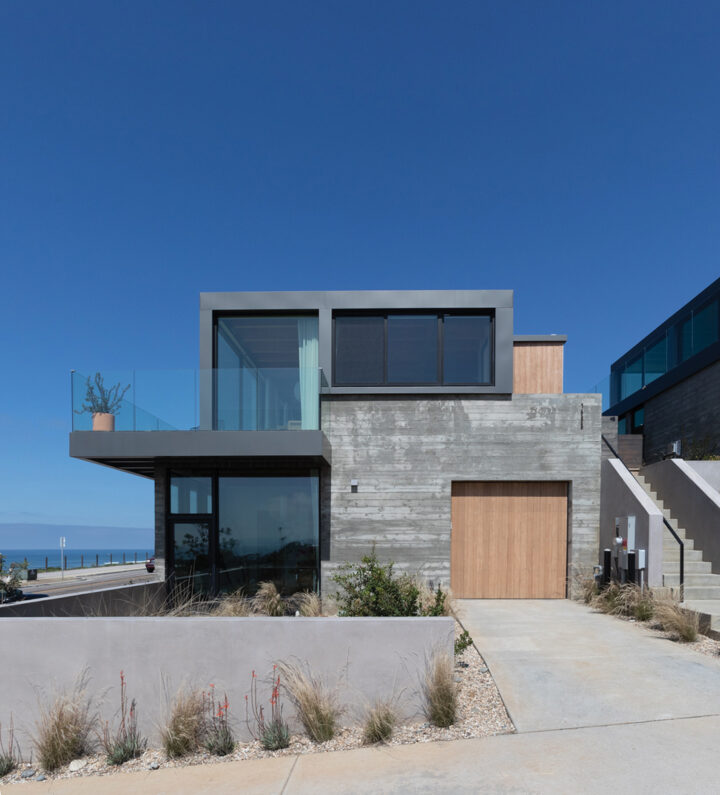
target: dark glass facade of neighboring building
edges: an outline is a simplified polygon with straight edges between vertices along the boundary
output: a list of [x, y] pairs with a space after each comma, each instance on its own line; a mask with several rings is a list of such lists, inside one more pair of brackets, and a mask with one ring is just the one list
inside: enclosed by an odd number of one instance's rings
[[616, 361], [611, 367], [610, 384], [610, 407], [603, 413], [618, 416], [618, 431], [622, 434], [641, 433], [645, 435], [645, 463], [661, 458], [664, 447], [677, 440], [696, 446], [700, 439], [716, 435], [713, 421], [707, 414], [705, 396], [694, 395], [688, 385], [696, 382], [699, 373], [703, 370], [702, 389], [707, 390], [717, 380], [706, 370], [720, 362], [720, 278], [699, 294]]

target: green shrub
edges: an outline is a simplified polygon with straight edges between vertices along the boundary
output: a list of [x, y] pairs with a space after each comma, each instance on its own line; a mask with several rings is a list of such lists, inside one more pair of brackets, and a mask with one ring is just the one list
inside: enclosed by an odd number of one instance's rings
[[459, 637], [455, 639], [454, 648], [455, 655], [459, 655], [463, 653], [467, 648], [473, 644], [473, 641], [467, 630], [463, 630], [463, 631]]
[[373, 547], [372, 553], [363, 557], [359, 564], [344, 564], [332, 579], [339, 587], [337, 598], [340, 614], [344, 616], [417, 616], [419, 611], [419, 590], [411, 578], [405, 574], [398, 576], [393, 573], [393, 563], [380, 564]]

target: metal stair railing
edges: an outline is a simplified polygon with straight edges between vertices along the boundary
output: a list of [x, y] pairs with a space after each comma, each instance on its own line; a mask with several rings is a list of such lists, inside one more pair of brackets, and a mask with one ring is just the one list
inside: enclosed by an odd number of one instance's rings
[[[684, 602], [684, 542], [675, 531], [663, 513], [662, 517], [664, 524], [671, 534], [679, 546], [679, 582], [680, 602]], [[631, 476], [635, 477], [628, 467], [608, 440], [604, 434], [600, 434], [602, 439], [612, 453], [614, 457], [618, 459]]]

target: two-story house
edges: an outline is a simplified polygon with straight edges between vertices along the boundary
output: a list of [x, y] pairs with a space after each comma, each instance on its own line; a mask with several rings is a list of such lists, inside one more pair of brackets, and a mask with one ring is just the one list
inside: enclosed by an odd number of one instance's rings
[[[323, 292], [203, 293], [200, 298], [200, 368], [187, 374], [134, 373], [104, 380], [129, 387], [110, 433], [91, 429], [88, 415], [75, 414], [69, 454], [155, 480], [156, 561], [168, 582], [185, 581], [211, 593], [244, 587], [250, 593], [259, 581], [272, 580], [286, 591], [331, 588], [330, 575], [340, 563], [357, 560], [374, 546], [380, 559], [393, 559], [399, 568], [448, 586], [460, 597], [563, 598], [573, 572], [589, 571], [597, 559], [600, 455], [600, 396], [563, 393], [563, 336], [514, 336], [512, 291], [351, 291]], [[85, 376], [74, 373], [73, 402], [78, 407], [84, 396]]]

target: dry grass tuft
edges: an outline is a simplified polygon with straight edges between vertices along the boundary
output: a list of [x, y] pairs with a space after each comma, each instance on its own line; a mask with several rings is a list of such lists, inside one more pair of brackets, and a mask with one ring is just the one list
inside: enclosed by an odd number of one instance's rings
[[161, 729], [162, 743], [168, 758], [176, 758], [184, 756], [199, 749], [204, 739], [204, 703], [202, 691], [195, 689], [187, 689], [181, 687], [178, 691], [169, 707], [165, 724]]
[[8, 738], [8, 747], [6, 748], [2, 739], [2, 726], [0, 723], [0, 778], [4, 777], [17, 768], [21, 761], [21, 757], [18, 744], [15, 738], [14, 731], [14, 723], [11, 715], [7, 734]]
[[322, 606], [320, 598], [317, 593], [309, 591], [295, 593], [290, 601], [295, 610], [305, 617], [320, 617], [322, 614]]
[[671, 633], [681, 642], [693, 642], [697, 639], [699, 632], [699, 617], [697, 613], [681, 608], [679, 604], [673, 600], [668, 598], [655, 600], [654, 618], [664, 631]]
[[591, 599], [590, 603], [593, 608], [610, 615], [630, 617], [640, 621], [648, 621], [653, 617], [656, 601], [651, 590], [647, 588], [643, 589], [636, 585], [628, 583], [623, 585], [613, 582]]
[[252, 607], [254, 612], [261, 615], [272, 616], [282, 616], [286, 614], [286, 606], [274, 583], [270, 581], [266, 581], [259, 584], [256, 594], [252, 600]]
[[430, 587], [426, 580], [420, 576], [415, 576], [413, 582], [418, 591], [418, 603], [419, 607], [418, 612], [419, 615], [434, 615], [451, 616], [455, 614], [455, 603], [450, 589], [444, 590], [439, 587], [434, 590]]
[[321, 743], [332, 739], [336, 731], [339, 718], [341, 714], [337, 693], [296, 663], [280, 662], [278, 668], [285, 689], [296, 710], [297, 715], [307, 734], [314, 742]]
[[447, 728], [455, 722], [457, 711], [457, 690], [454, 679], [454, 662], [452, 657], [445, 653], [435, 653], [427, 662], [424, 678], [421, 682], [422, 708], [423, 712], [430, 723], [441, 728]]
[[252, 615], [252, 607], [251, 600], [244, 595], [243, 589], [239, 589], [231, 593], [223, 595], [218, 599], [210, 610], [210, 614], [214, 616], [239, 617], [246, 617]]
[[68, 763], [93, 751], [95, 747], [95, 737], [98, 717], [87, 691], [88, 676], [86, 670], [78, 677], [72, 691], [59, 693], [49, 706], [40, 703], [40, 717], [36, 724], [33, 742], [40, 764], [46, 771], [51, 772]]
[[364, 744], [373, 744], [381, 742], [387, 742], [392, 736], [395, 727], [398, 723], [398, 717], [397, 710], [393, 702], [387, 700], [383, 701], [379, 701], [369, 707], [366, 714], [364, 723], [363, 740]]

